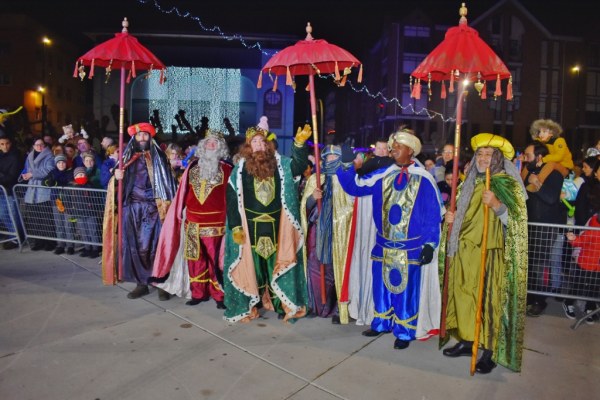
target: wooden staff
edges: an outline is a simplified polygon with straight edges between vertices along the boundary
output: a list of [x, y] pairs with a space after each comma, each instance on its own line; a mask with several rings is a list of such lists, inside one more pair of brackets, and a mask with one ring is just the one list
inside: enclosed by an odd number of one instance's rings
[[[483, 236], [481, 248], [481, 258], [480, 275], [478, 291], [478, 297], [476, 317], [475, 332], [472, 349], [472, 353], [470, 371], [470, 375], [473, 376], [475, 372], [479, 342], [479, 337], [481, 329], [482, 319], [482, 311], [484, 290], [486, 266], [487, 247], [488, 229], [489, 206], [484, 205], [484, 217]], [[488, 166], [486, 170], [486, 175], [485, 190], [490, 190], [490, 170]]]

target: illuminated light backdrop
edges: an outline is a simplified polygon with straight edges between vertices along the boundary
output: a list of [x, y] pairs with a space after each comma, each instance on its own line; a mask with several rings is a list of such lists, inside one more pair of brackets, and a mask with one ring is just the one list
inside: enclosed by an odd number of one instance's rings
[[222, 120], [227, 117], [235, 127], [239, 126], [241, 82], [241, 69], [200, 68], [175, 67], [169, 66], [166, 73], [166, 83], [159, 85], [159, 73], [153, 73], [148, 81], [149, 116], [153, 111], [158, 108], [165, 131], [169, 131], [168, 126], [176, 123], [174, 117], [180, 110], [185, 110], [187, 119], [193, 127], [200, 125], [202, 116], [206, 116], [209, 120], [209, 128], [227, 133]]

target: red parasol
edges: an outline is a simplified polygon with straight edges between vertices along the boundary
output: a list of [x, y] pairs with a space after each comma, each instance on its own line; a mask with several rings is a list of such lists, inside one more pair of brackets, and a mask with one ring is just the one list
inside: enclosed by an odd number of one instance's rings
[[[126, 17], [122, 23], [123, 28], [121, 33], [116, 33], [115, 37], [98, 45], [77, 59], [73, 76], [84, 79], [86, 75], [85, 66], [90, 66], [89, 80], [94, 76], [94, 67], [98, 66], [106, 68], [106, 75], [108, 79], [113, 68], [121, 70], [120, 94], [119, 139], [118, 157], [119, 161], [118, 168], [123, 169], [122, 153], [123, 149], [125, 89], [125, 82], [129, 83], [131, 78], [136, 76], [136, 70], [147, 70], [151, 72], [155, 70], [160, 70], [160, 84], [164, 82], [165, 65], [133, 36], [128, 33], [128, 22]], [[118, 274], [122, 274], [122, 225], [121, 221], [122, 211], [122, 180], [118, 180], [118, 256]], [[114, 275], [104, 277], [105, 283], [115, 284], [117, 279]], [[130, 71], [126, 80], [126, 70]]]
[[[494, 94], [495, 98], [502, 95], [500, 80], [509, 78], [506, 97], [508, 101], [512, 99], [512, 80], [510, 72], [502, 61], [488, 45], [480, 38], [478, 32], [467, 25], [467, 9], [463, 2], [459, 12], [460, 17], [459, 26], [448, 29], [444, 39], [423, 61], [411, 74], [411, 85], [414, 76], [415, 80], [410, 96], [419, 99], [421, 92], [421, 80], [427, 80], [429, 97], [431, 94], [431, 81], [442, 81], [441, 97], [445, 99], [446, 95], [445, 79], [449, 81], [449, 91], [454, 92], [454, 82], [462, 81], [458, 86], [455, 136], [454, 145], [453, 175], [451, 188], [450, 211], [454, 212], [456, 207], [456, 193], [460, 148], [460, 138], [462, 119], [462, 105], [464, 97], [467, 93], [466, 86], [469, 82], [476, 81], [474, 86], [482, 99], [486, 99], [486, 80], [495, 80], [496, 85]], [[442, 319], [439, 333], [442, 338], [446, 336], [445, 319], [448, 286], [447, 275], [447, 262], [444, 277], [444, 287], [442, 297]]]
[[[347, 51], [322, 39], [315, 40], [312, 36], [312, 28], [309, 22], [306, 28], [307, 35], [305, 39], [280, 51], [269, 60], [261, 70], [259, 75], [257, 87], [262, 88], [262, 73], [275, 74], [273, 92], [277, 89], [278, 75], [286, 75], [286, 85], [295, 86], [294, 77], [298, 75], [308, 75], [314, 147], [314, 152], [316, 171], [316, 180], [317, 188], [320, 188], [320, 171], [316, 106], [316, 99], [314, 85], [314, 74], [334, 74], [335, 81], [341, 86], [345, 85], [347, 77], [353, 67], [359, 67], [358, 82], [362, 82], [362, 65], [360, 61]], [[322, 265], [321, 276], [322, 301], [325, 302], [324, 270]], [[320, 198], [317, 203], [320, 211], [321, 205]]]

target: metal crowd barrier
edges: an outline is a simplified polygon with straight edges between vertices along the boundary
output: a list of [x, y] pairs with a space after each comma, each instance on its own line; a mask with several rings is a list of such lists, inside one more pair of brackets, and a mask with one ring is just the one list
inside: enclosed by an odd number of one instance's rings
[[6, 190], [3, 186], [0, 186], [0, 243], [4, 243], [14, 241], [16, 241], [21, 250], [23, 244], [22, 235], [19, 234], [20, 218], [15, 201], [13, 196], [9, 196]]
[[[574, 330], [587, 319], [600, 314], [600, 308], [597, 308], [600, 303], [600, 229], [586, 226], [561, 225], [538, 223], [528, 223], [529, 234], [528, 253], [529, 258], [528, 281], [528, 293], [563, 299], [569, 299], [576, 300], [575, 304], [583, 302], [597, 304], [587, 313], [580, 313], [572, 327]], [[567, 238], [567, 233], [572, 233], [577, 236], [581, 235], [582, 247], [576, 247], [570, 244]]]
[[73, 247], [77, 244], [97, 246], [102, 246], [102, 225], [104, 213], [106, 194], [106, 190], [100, 189], [68, 187], [50, 187], [34, 185], [19, 184], [14, 186], [13, 191], [18, 207], [26, 238], [54, 241], [61, 243], [66, 247]]

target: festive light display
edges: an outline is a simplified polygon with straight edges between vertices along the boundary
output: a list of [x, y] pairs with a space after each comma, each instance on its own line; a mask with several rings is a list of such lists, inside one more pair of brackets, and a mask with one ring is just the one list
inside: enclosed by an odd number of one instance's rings
[[[269, 52], [265, 51], [260, 43], [256, 42], [249, 44], [241, 34], [225, 34], [219, 26], [208, 27], [204, 25], [200, 18], [187, 11], [181, 11], [178, 7], [174, 6], [168, 9], [161, 6], [158, 0], [138, 0], [142, 5], [151, 4], [159, 11], [164, 14], [173, 14], [181, 18], [185, 18], [195, 21], [201, 29], [207, 32], [211, 32], [216, 33], [224, 39], [230, 41], [239, 41], [245, 48], [260, 51], [263, 55], [271, 56], [277, 52]], [[441, 113], [424, 108], [419, 109], [415, 109], [412, 103], [403, 106], [397, 97], [388, 98], [380, 91], [376, 93], [371, 92], [365, 84], [359, 88], [355, 87], [351, 81], [348, 81], [350, 89], [357, 93], [362, 93], [374, 99], [379, 98], [386, 103], [392, 103], [403, 110], [407, 110], [412, 112], [417, 115], [426, 115], [430, 120], [438, 117], [444, 122], [454, 122], [456, 119], [452, 117], [446, 117]], [[321, 75], [320, 77], [326, 79], [335, 79], [333, 75]]]
[[222, 119], [226, 117], [233, 121], [238, 121], [240, 113], [241, 77], [241, 69], [196, 68], [182, 67], [168, 67], [166, 74], [166, 82], [160, 85], [157, 74], [153, 74], [148, 80], [149, 116], [156, 108], [164, 120], [170, 122], [180, 109], [186, 111], [186, 117], [192, 126], [199, 125], [202, 117], [207, 117], [209, 121], [209, 128], [223, 132], [227, 131]]

